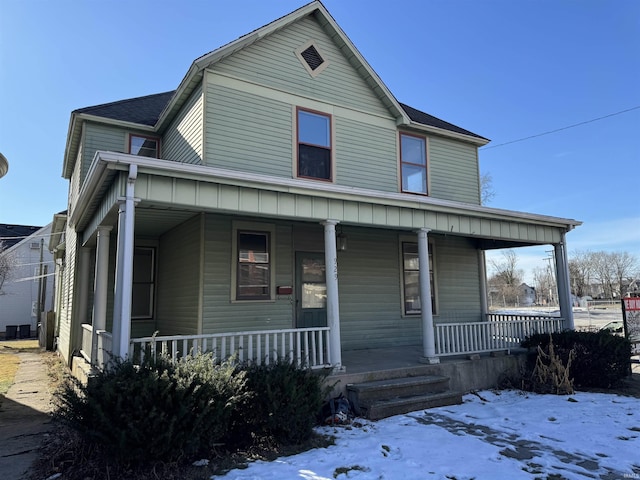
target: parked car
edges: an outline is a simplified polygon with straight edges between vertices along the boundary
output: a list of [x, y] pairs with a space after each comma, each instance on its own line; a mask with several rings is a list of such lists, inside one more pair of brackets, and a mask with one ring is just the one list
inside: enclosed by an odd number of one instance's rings
[[[613, 321], [606, 324], [598, 330], [603, 331], [608, 331], [614, 335], [625, 336], [624, 325], [623, 321]], [[632, 344], [632, 355], [640, 355], [640, 335], [632, 333], [629, 338], [629, 339]]]
[[601, 331], [608, 331], [613, 334], [618, 334], [622, 336], [624, 336], [624, 325], [622, 321], [613, 321], [608, 323], [599, 329]]

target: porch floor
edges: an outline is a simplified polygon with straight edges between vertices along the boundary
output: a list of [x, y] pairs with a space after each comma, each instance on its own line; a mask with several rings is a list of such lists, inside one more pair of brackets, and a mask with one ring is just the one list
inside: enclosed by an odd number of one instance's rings
[[[422, 356], [422, 346], [400, 346], [394, 347], [370, 349], [350, 350], [342, 352], [342, 364], [345, 368], [347, 374], [357, 374], [387, 370], [392, 370], [423, 366], [429, 365], [418, 361]], [[452, 362], [461, 360], [461, 358], [440, 357], [440, 363]]]

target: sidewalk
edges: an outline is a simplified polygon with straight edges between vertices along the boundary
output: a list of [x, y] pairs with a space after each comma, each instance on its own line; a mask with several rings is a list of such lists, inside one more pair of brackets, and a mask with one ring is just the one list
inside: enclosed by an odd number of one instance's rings
[[15, 383], [11, 386], [0, 407], [0, 479], [5, 480], [16, 480], [27, 478], [25, 475], [38, 455], [38, 449], [52, 427], [49, 413], [51, 409], [51, 393], [48, 388], [49, 380], [47, 374], [47, 368], [40, 353], [17, 353], [21, 360], [15, 379]]

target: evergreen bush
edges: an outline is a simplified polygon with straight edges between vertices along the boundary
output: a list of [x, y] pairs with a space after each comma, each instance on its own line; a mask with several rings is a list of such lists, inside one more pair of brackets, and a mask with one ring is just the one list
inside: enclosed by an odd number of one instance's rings
[[554, 346], [555, 353], [566, 366], [573, 350], [575, 357], [571, 362], [571, 377], [576, 388], [611, 388], [617, 386], [629, 373], [631, 346], [628, 340], [605, 331], [590, 332], [565, 331], [560, 333], [548, 334], [539, 334], [529, 337], [522, 342], [522, 347], [536, 349], [528, 363], [530, 372], [532, 372], [536, 361], [538, 347], [547, 352], [551, 341]]
[[315, 372], [310, 369], [298, 367], [285, 358], [267, 365], [246, 364], [241, 367], [246, 373], [247, 388], [251, 393], [235, 418], [233, 435], [235, 443], [240, 445], [255, 444], [297, 445], [310, 439], [327, 390], [323, 385], [327, 373]]
[[71, 378], [56, 395], [58, 416], [76, 430], [87, 440], [102, 446], [118, 460], [131, 463], [157, 460], [170, 461], [185, 455], [189, 456], [223, 441], [235, 407], [246, 397], [244, 373], [235, 369], [231, 363], [216, 363], [209, 353], [186, 357], [175, 363], [164, 357], [146, 360], [139, 366], [129, 361], [115, 362], [110, 369], [91, 377], [85, 385]]

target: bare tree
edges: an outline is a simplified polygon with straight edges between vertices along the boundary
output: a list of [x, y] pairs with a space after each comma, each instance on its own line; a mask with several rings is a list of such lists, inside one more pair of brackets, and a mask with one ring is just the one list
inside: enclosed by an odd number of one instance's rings
[[487, 204], [497, 195], [493, 187], [493, 179], [490, 173], [486, 172], [480, 175], [480, 181], [481, 203], [483, 205]]
[[603, 296], [606, 298], [614, 298], [614, 291], [615, 293], [614, 284], [615, 280], [613, 276], [612, 270], [610, 267], [610, 254], [603, 251], [592, 253], [592, 269], [594, 276], [603, 289]]
[[488, 281], [489, 287], [498, 300], [502, 300], [505, 305], [517, 303], [521, 292], [521, 286], [523, 282], [523, 271], [517, 268], [518, 258], [516, 252], [512, 250], [502, 251], [502, 261], [494, 258], [489, 260], [489, 264], [494, 272]]
[[5, 282], [9, 279], [16, 264], [15, 258], [12, 254], [7, 252], [7, 249], [4, 242], [0, 241], [0, 294], [3, 294], [3, 289]]
[[625, 251], [623, 252], [613, 252], [608, 255], [608, 259], [610, 264], [611, 275], [617, 284], [620, 297], [624, 297], [628, 290], [628, 286], [634, 279], [634, 275], [636, 272], [638, 261], [635, 256]]
[[580, 297], [584, 297], [592, 294], [590, 284], [591, 278], [595, 278], [592, 265], [593, 263], [593, 253], [589, 251], [575, 251], [572, 254], [568, 262], [572, 290], [574, 295]]

